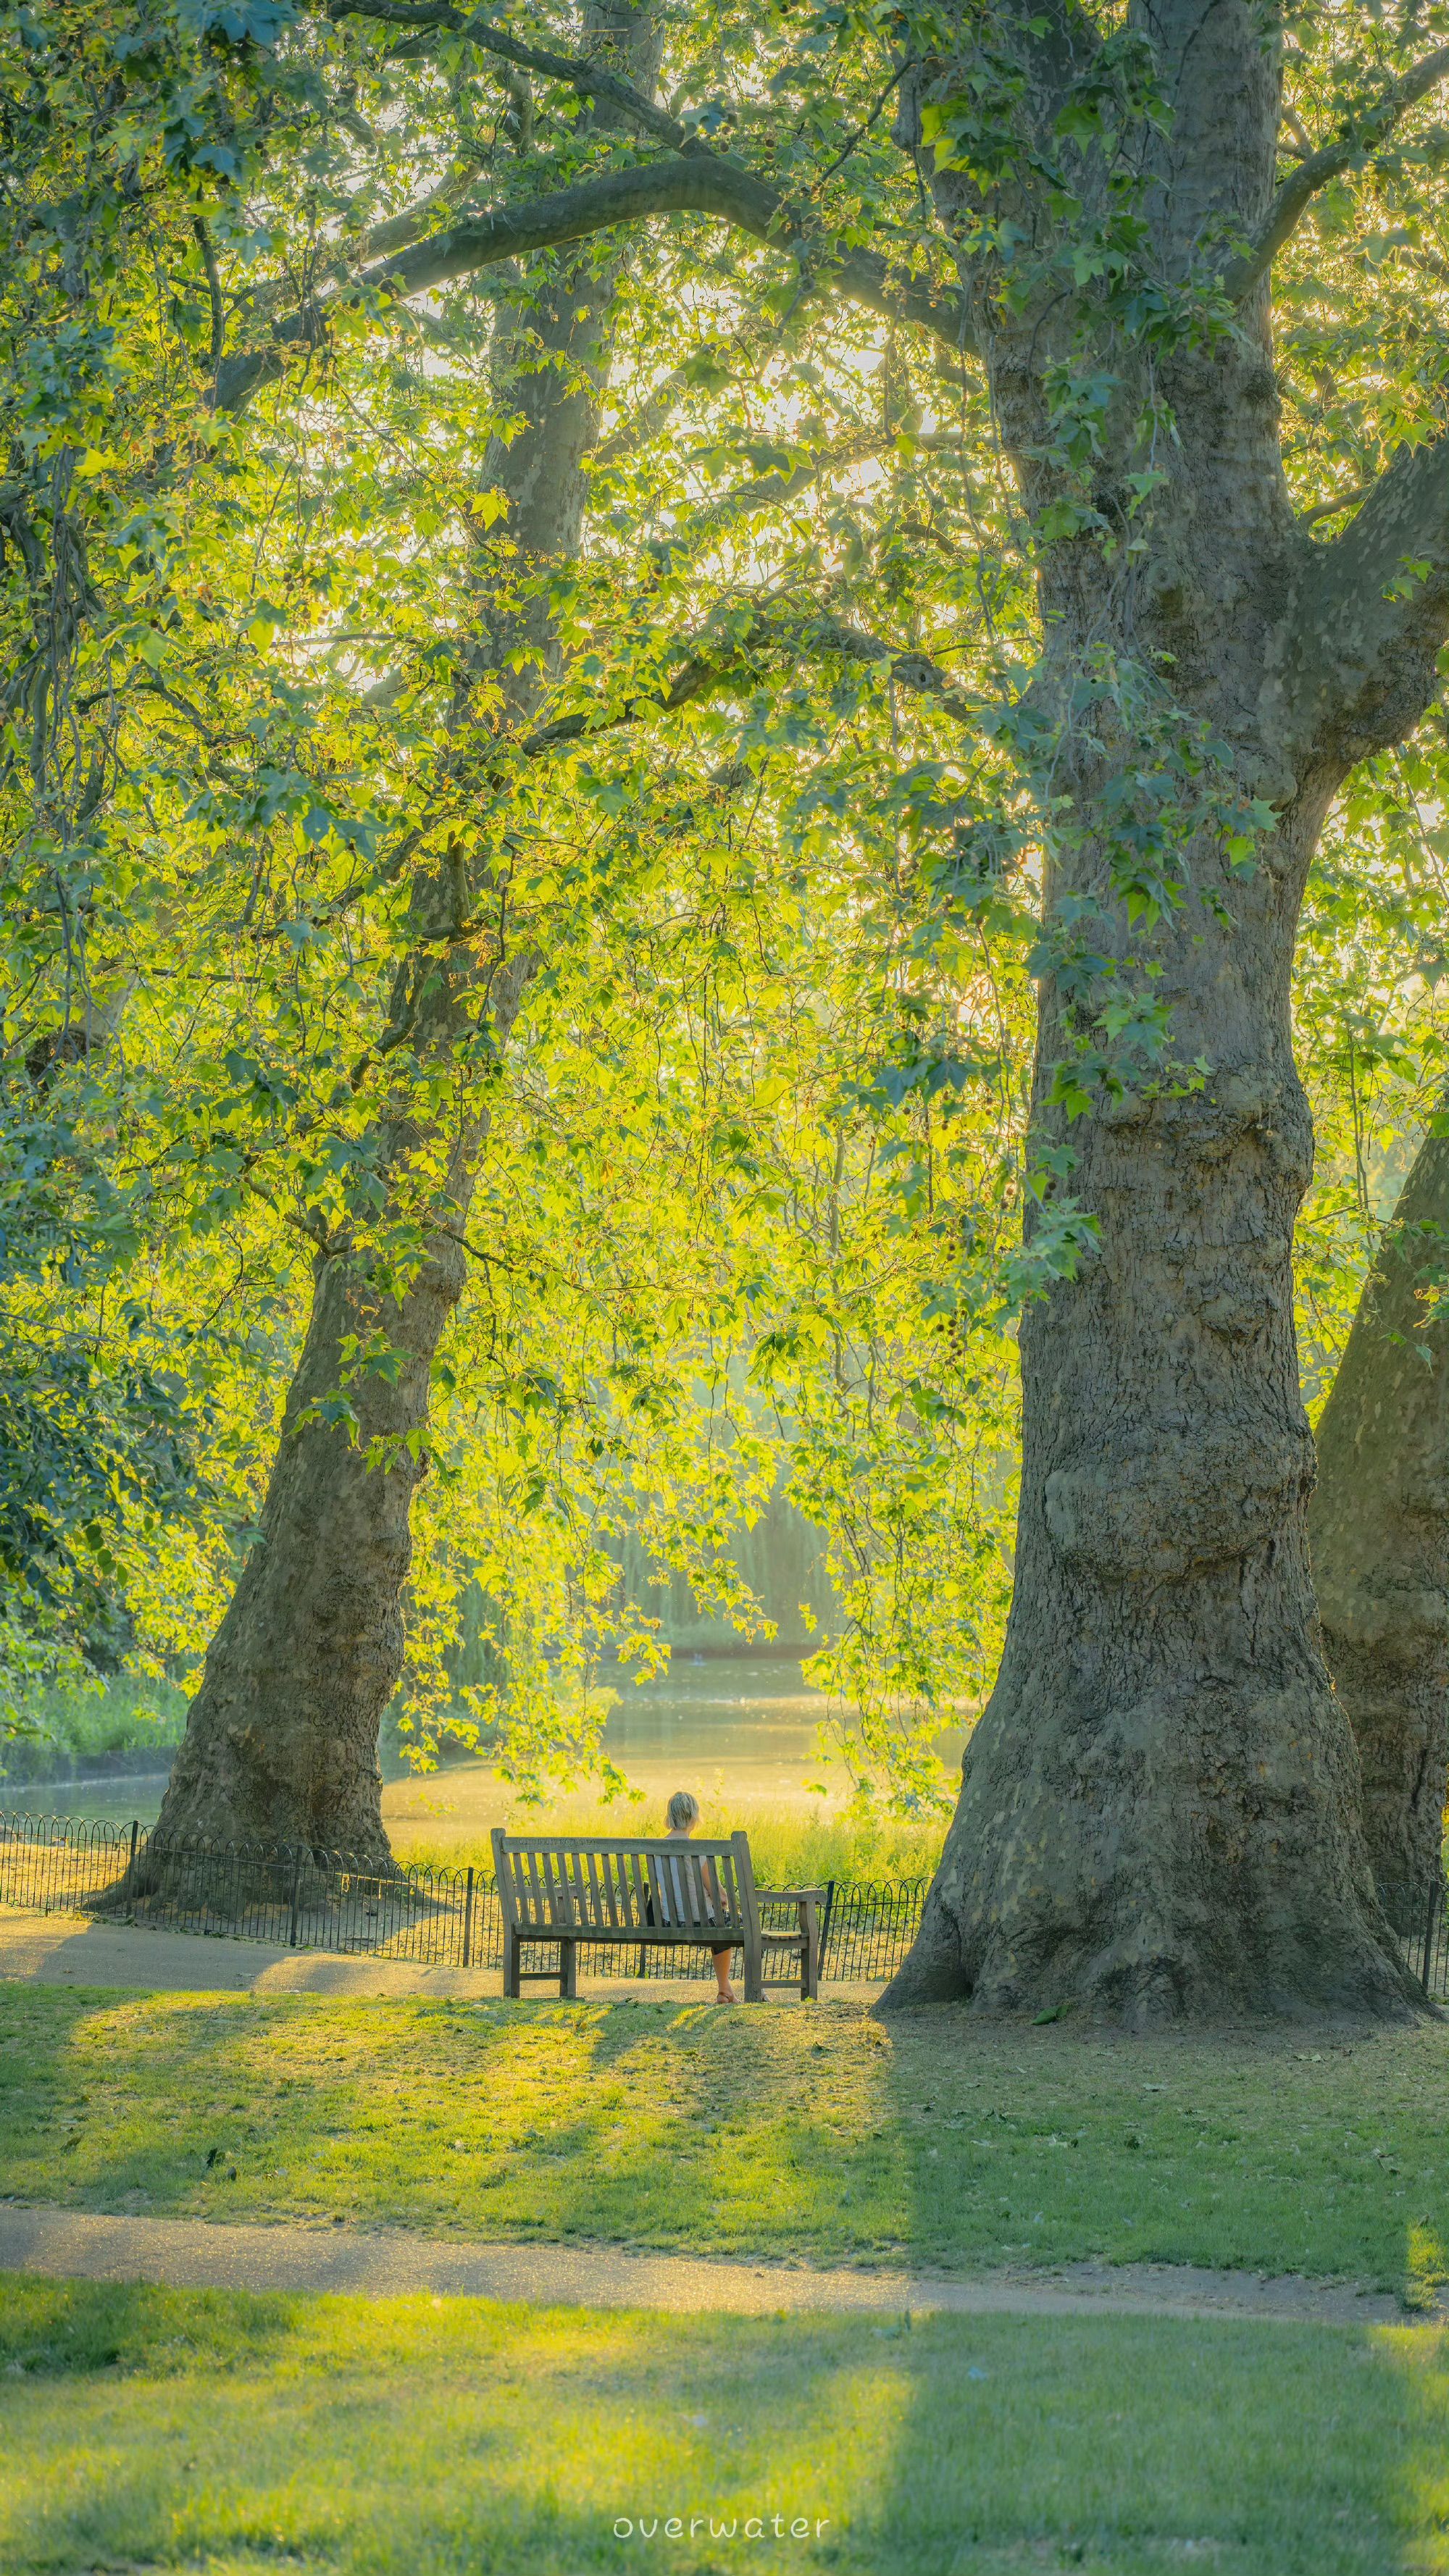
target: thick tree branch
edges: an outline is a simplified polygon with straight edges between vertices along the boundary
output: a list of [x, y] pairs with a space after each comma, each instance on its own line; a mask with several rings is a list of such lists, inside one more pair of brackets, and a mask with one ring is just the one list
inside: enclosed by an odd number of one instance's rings
[[610, 103], [639, 128], [678, 151], [685, 144], [688, 131], [626, 80], [589, 59], [563, 56], [521, 42], [489, 22], [482, 12], [471, 14], [436, 0], [436, 5], [408, 5], [408, 0], [333, 0], [328, 12], [333, 21], [354, 15], [414, 30], [450, 32], [513, 65], [565, 83], [583, 98]]
[[[692, 150], [675, 157], [602, 174], [542, 198], [467, 219], [362, 272], [345, 291], [348, 301], [371, 291], [399, 300], [477, 273], [499, 262], [582, 239], [649, 216], [688, 212], [710, 214], [810, 262], [814, 245], [794, 210], [768, 185], [727, 156]], [[823, 243], [815, 253], [821, 277], [845, 295], [890, 320], [915, 322], [958, 352], [969, 343], [965, 307], [915, 281], [873, 254], [856, 252], [837, 259]], [[270, 348], [227, 359], [218, 370], [216, 404], [219, 410], [239, 409], [260, 381], [279, 372], [285, 345], [314, 345], [325, 327], [327, 308], [314, 303], [276, 322]]]
[[224, 307], [218, 267], [208, 227], [201, 215], [193, 219], [193, 231], [201, 251], [208, 289], [210, 316], [210, 360], [214, 370], [220, 359], [224, 340]]
[[1338, 496], [1311, 506], [1298, 514], [1299, 524], [1306, 527], [1329, 517], [1338, 516], [1349, 510], [1357, 510], [1370, 495], [1373, 485], [1361, 485]]
[[[825, 612], [765, 601], [740, 634], [683, 641], [684, 658], [669, 681], [611, 707], [594, 702], [490, 749], [476, 766], [450, 762], [446, 777], [451, 795], [461, 783], [496, 789], [507, 784], [513, 759], [529, 759], [679, 710], [717, 691], [749, 681], [767, 659], [787, 653], [796, 660], [822, 657], [884, 668], [890, 682], [913, 695], [929, 698], [960, 724], [976, 724], [981, 710], [931, 657], [917, 650], [899, 651], [883, 639], [855, 628]], [[412, 830], [401, 852], [393, 852], [383, 866], [354, 881], [333, 904], [333, 910], [393, 880], [433, 818], [426, 813]]]
[[1378, 481], [1346, 530], [1332, 544], [1309, 547], [1288, 686], [1298, 737], [1313, 754], [1328, 754], [1345, 767], [1404, 738], [1437, 691], [1436, 657], [1449, 632], [1449, 437], [1448, 433], [1417, 447], [1403, 450]]
[[1386, 142], [1406, 113], [1449, 75], [1449, 45], [1435, 52], [1403, 77], [1341, 140], [1309, 155], [1292, 171], [1277, 192], [1265, 225], [1249, 251], [1231, 264], [1223, 281], [1229, 294], [1240, 304], [1250, 295], [1298, 227], [1316, 194], [1331, 180]]

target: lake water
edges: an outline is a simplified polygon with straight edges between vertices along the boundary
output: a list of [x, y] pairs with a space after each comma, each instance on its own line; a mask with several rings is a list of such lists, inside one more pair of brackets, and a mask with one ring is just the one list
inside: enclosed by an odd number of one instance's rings
[[165, 1789], [167, 1773], [65, 1782], [19, 1782], [0, 1779], [0, 1814], [63, 1816], [116, 1824], [138, 1820], [144, 1825], [154, 1821]]
[[[703, 1795], [718, 1788], [742, 1796], [799, 1798], [817, 1781], [843, 1788], [840, 1768], [818, 1752], [818, 1732], [831, 1710], [825, 1695], [807, 1688], [795, 1658], [711, 1658], [675, 1656], [667, 1676], [640, 1686], [624, 1680], [603, 1732], [604, 1750], [651, 1797], [685, 1786]], [[485, 1763], [469, 1762], [418, 1776], [390, 1763], [383, 1810], [390, 1823], [445, 1823], [463, 1830], [499, 1812], [498, 1789]], [[147, 1776], [59, 1783], [0, 1783], [0, 1812], [66, 1815], [116, 1823], [155, 1821], [167, 1780], [160, 1772]], [[943, 1756], [959, 1759], [959, 1733], [941, 1738]]]
[[781, 1658], [684, 1658], [676, 1655], [666, 1676], [640, 1685], [624, 1681], [603, 1730], [603, 1749], [623, 1770], [652, 1777], [679, 1771], [675, 1786], [690, 1786], [691, 1767], [711, 1777], [722, 1771], [732, 1787], [799, 1791], [824, 1775], [817, 1736], [832, 1707], [825, 1695], [804, 1685], [798, 1660]]

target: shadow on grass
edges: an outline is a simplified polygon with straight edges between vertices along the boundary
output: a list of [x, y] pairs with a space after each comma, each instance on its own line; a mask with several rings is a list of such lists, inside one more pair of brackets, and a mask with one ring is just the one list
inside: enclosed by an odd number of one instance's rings
[[[1439, 2338], [1302, 2325], [1123, 2319], [736, 2320], [551, 2317], [453, 2304], [265, 2298], [25, 2281], [14, 2285], [0, 2367], [5, 2443], [52, 2411], [42, 2466], [19, 2497], [13, 2447], [0, 2486], [0, 2565], [17, 2576], [118, 2562], [273, 2567], [279, 2551], [345, 2576], [555, 2575], [670, 2563], [698, 2576], [765, 2558], [881, 2576], [994, 2576], [997, 2568], [1151, 2570], [1199, 2561], [1247, 2576], [1380, 2576], [1445, 2567], [1447, 2381]], [[1051, 2161], [1044, 2139], [1007, 2164], [947, 2083], [971, 2029], [944, 2014], [828, 2052], [809, 2012], [730, 2016], [711, 2006], [529, 2006], [495, 2030], [436, 2047], [451, 2012], [347, 2022], [349, 2085], [409, 2050], [426, 2083], [508, 2082], [512, 2036], [548, 2038], [528, 2079], [542, 2143], [505, 2229], [688, 2240], [693, 2227], [765, 2244], [760, 2195], [775, 2239], [829, 2260], [845, 2225], [878, 2256], [887, 2227], [920, 2249], [968, 2241], [948, 2210], [987, 2199], [995, 2241], [1023, 2261], [1034, 2251], [1032, 2193]], [[80, 2079], [102, 2138], [86, 2197], [114, 2199], [138, 2165], [126, 2148], [105, 2151], [106, 2093], [128, 2039], [116, 1997], [51, 1995], [18, 2058], [28, 2134], [40, 2121], [61, 2170], [54, 2110]], [[148, 2101], [193, 2054], [207, 2079], [164, 2151], [173, 2176], [199, 2165], [258, 2034], [257, 2099], [295, 2078], [267, 2059], [265, 2010], [219, 2002], [137, 2025], [132, 2044], [151, 2051]], [[1054, 2096], [1028, 2097], [1037, 2034], [981, 2060], [976, 2101], [1049, 2130]], [[319, 2135], [330, 2080], [316, 2055], [330, 2026], [289, 2010], [284, 2070], [305, 2050], [304, 2126]], [[600, 2160], [636, 2050], [650, 2110], [612, 2180]], [[1156, 2210], [1186, 2162], [1148, 2154], [1168, 2115], [1141, 2111], [1143, 2145], [1123, 2165]], [[779, 2515], [811, 2525], [804, 2541], [713, 2547], [707, 2522]], [[548, 2120], [555, 2037], [560, 2070], [603, 2069], [612, 2098]], [[765, 2106], [771, 2127], [756, 2167], [729, 2123]], [[1426, 2240], [1410, 2258], [1426, 2283], [1443, 2256]], [[875, 2192], [869, 2209], [835, 2207], [851, 2189]], [[1053, 2053], [1061, 2090], [1083, 2061]]]
[[1449, 2381], [1437, 2332], [1123, 2319], [660, 2318], [498, 2308], [472, 2301], [287, 2298], [0, 2280], [1, 2561], [8, 2576], [63, 2576], [108, 2565], [245, 2570], [283, 2565], [347, 2576], [573, 2576], [669, 2566], [711, 2576], [762, 2563], [864, 2576], [985, 2576], [1084, 2569], [1139, 2576], [1197, 2562], [1242, 2576], [1383, 2576], [1442, 2567]]
[[[822, 2436], [832, 2445], [827, 2477], [839, 2527], [839, 2490], [871, 2473], [884, 2430], [869, 2389], [856, 2390], [846, 2330], [834, 2323], [651, 2319], [503, 2309], [472, 2301], [285, 2299], [0, 2280], [0, 2314], [20, 2374], [0, 2380], [0, 2428], [8, 2469], [0, 2490], [0, 2560], [9, 2576], [49, 2576], [102, 2565], [250, 2567], [253, 2559], [357, 2576], [551, 2576], [669, 2564], [698, 2575], [754, 2563], [770, 2517], [803, 2518]], [[767, 2554], [800, 2563], [799, 2545]], [[838, 2563], [827, 2527], [825, 2563]]]
[[50, 2279], [26, 2274], [7, 2277], [0, 2312], [0, 2373], [7, 2377], [52, 2378], [111, 2370], [174, 2374], [200, 2368], [215, 2372], [272, 2359], [297, 2329], [303, 2302], [285, 2295], [252, 2296], [240, 2302], [231, 2292], [175, 2291], [147, 2283], [98, 2283]]
[[[1233, 2568], [1239, 2576], [1419, 2576], [1449, 2568], [1442, 2534], [1449, 2522], [1449, 2390], [1445, 2335], [1434, 2328], [1375, 2329], [1302, 2322], [1100, 2316], [968, 2321], [925, 2317], [863, 2323], [862, 2338], [889, 2352], [897, 2383], [895, 2456], [877, 2508], [850, 2533], [849, 2566], [891, 2568], [908, 2530], [921, 2576], [990, 2576], [1028, 2564], [1040, 2576], [1080, 2569], [1141, 2576], [1186, 2562]], [[966, 2136], [929, 2146], [932, 2084], [921, 2075], [927, 2048], [944, 2074], [954, 2047], [968, 2050], [974, 2030], [964, 2010], [905, 2016], [887, 2025], [884, 2063], [900, 2132], [911, 2136], [909, 2233], [920, 2246], [941, 2241], [940, 2195], [988, 2186], [989, 2166], [973, 2177]], [[1030, 2200], [996, 2203], [1000, 2235], [1014, 2219], [1015, 2260], [1032, 2261]], [[1417, 2260], [1427, 2281], [1445, 2278], [1442, 2251], [1420, 2231]]]

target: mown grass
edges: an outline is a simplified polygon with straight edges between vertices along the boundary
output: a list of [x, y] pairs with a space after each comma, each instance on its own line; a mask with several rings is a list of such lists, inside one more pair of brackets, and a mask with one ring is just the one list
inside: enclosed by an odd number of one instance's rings
[[90, 1993], [14, 1984], [0, 1989], [0, 2192], [40, 2203], [257, 2220], [334, 2218], [487, 2238], [579, 2238], [823, 2262], [896, 2260], [955, 2269], [1087, 2259], [1172, 2261], [1355, 2278], [1402, 2291], [1443, 2275], [1449, 2235], [1449, 2026], [1432, 2025], [1343, 2042], [1120, 2040], [1053, 2027], [1001, 2030], [949, 2011], [906, 2016], [884, 2028], [847, 2006], [738, 2008], [662, 2001], [503, 2004], [281, 1995]]
[[1367, 2576], [1444, 2570], [1449, 2371], [1440, 2333], [1114, 2319], [738, 2320], [523, 2311], [470, 2300], [293, 2298], [0, 2279], [0, 2561], [9, 2576], [73, 2576], [78, 2569], [182, 2569], [199, 2576], [562, 2576], [666, 2566], [703, 2576], [764, 2564], [897, 2576], [996, 2576], [996, 2570], [1107, 2570], [1125, 2576], [1201, 2563], [1247, 2576]]

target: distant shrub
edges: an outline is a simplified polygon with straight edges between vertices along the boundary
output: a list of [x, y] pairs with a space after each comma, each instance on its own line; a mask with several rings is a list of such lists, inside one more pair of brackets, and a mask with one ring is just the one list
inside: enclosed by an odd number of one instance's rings
[[[700, 1835], [721, 1835], [738, 1829], [748, 1832], [756, 1877], [763, 1884], [820, 1884], [832, 1879], [908, 1879], [931, 1876], [939, 1856], [945, 1828], [939, 1819], [893, 1817], [746, 1795], [732, 1797], [700, 1779], [692, 1782], [701, 1801]], [[518, 1830], [614, 1837], [663, 1833], [662, 1800], [604, 1802], [572, 1797], [518, 1819]], [[401, 1863], [456, 1868], [472, 1864], [492, 1869], [486, 1828], [474, 1826], [455, 1832], [397, 1822], [388, 1833]], [[501, 1797], [497, 1821], [509, 1821]]]
[[120, 1674], [94, 1692], [59, 1684], [35, 1690], [26, 1712], [34, 1731], [10, 1741], [0, 1740], [0, 1789], [6, 1780], [18, 1783], [144, 1767], [137, 1757], [153, 1758], [156, 1769], [164, 1771], [184, 1731], [187, 1700], [185, 1693], [169, 1684]]

